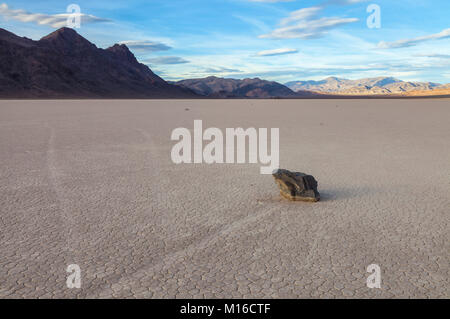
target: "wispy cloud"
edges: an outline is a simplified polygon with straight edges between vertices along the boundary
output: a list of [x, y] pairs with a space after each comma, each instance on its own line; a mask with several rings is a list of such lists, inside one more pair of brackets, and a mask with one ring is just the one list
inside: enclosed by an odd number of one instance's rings
[[420, 57], [435, 58], [446, 59], [450, 59], [450, 54], [442, 54], [431, 53], [427, 54], [417, 54], [413, 56]]
[[191, 62], [180, 57], [172, 56], [162, 56], [160, 57], [150, 58], [143, 60], [146, 63], [158, 65], [165, 64], [183, 64]]
[[238, 19], [252, 26], [257, 29], [258, 29], [258, 32], [266, 32], [270, 31], [271, 28], [263, 22], [258, 19], [251, 17], [242, 16], [242, 15], [233, 14], [233, 17]]
[[214, 67], [210, 67], [206, 66], [199, 68], [198, 65], [194, 68], [186, 69], [182, 71], [178, 70], [174, 73], [169, 72], [166, 78], [172, 80], [177, 80], [197, 78], [202, 78], [210, 76], [227, 77], [237, 77], [244, 71], [237, 69], [226, 67], [220, 67], [222, 66]]
[[280, 21], [280, 25], [283, 26], [289, 25], [291, 23], [301, 21], [309, 21], [318, 16], [318, 15], [323, 9], [323, 7], [317, 6], [316, 7], [312, 7], [304, 8], [294, 11], [290, 13], [289, 17], [285, 18]]
[[151, 41], [122, 41], [118, 43], [120, 44], [124, 44], [131, 49], [137, 50], [140, 51], [152, 52], [161, 51], [166, 51], [171, 49], [173, 48], [163, 43]]
[[386, 42], [382, 41], [378, 43], [377, 47], [381, 49], [387, 49], [402, 48], [414, 46], [423, 42], [434, 40], [449, 38], [450, 38], [450, 28], [448, 28], [438, 33], [409, 39], [404, 39], [396, 41], [390, 42]]
[[324, 8], [331, 4], [348, 4], [362, 2], [359, 0], [343, 0], [341, 1], [333, 0], [318, 6], [304, 8], [291, 12], [289, 16], [280, 21], [280, 27], [267, 34], [259, 36], [261, 38], [284, 39], [298, 38], [303, 39], [308, 39], [323, 37], [328, 31], [337, 27], [343, 25], [359, 21], [359, 19], [355, 18], [327, 17], [319, 17], [319, 15]]
[[266, 56], [273, 56], [291, 54], [298, 53], [298, 50], [294, 49], [286, 48], [278, 48], [280, 49], [267, 50], [258, 52], [256, 55], [257, 56], [263, 57]]
[[260, 38], [285, 39], [299, 38], [302, 39], [309, 39], [318, 38], [323, 36], [330, 30], [339, 26], [359, 21], [359, 19], [355, 18], [345, 18], [329, 17], [325, 17], [314, 20], [308, 21], [302, 21], [294, 25], [286, 27], [279, 28], [274, 30], [269, 34], [261, 35]]
[[[67, 20], [71, 15], [70, 13], [56, 14], [52, 15], [39, 13], [33, 13], [20, 9], [11, 9], [5, 2], [0, 5], [0, 15], [9, 18], [23, 22], [29, 22], [36, 23], [42, 25], [48, 25], [54, 28], [59, 28], [63, 27], [67, 25]], [[81, 20], [81, 24], [93, 23], [102, 22], [108, 22], [112, 20], [97, 17], [95, 16], [81, 13], [80, 16]]]
[[217, 67], [219, 68], [213, 67], [215, 68], [206, 68], [203, 72], [203, 73], [214, 74], [231, 73], [238, 73], [242, 72], [241, 70], [229, 68], [223, 67]]

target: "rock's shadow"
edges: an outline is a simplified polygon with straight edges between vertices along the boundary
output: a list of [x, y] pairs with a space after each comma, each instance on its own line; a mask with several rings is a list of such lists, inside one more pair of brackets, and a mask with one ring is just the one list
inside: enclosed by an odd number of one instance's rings
[[380, 193], [379, 189], [371, 187], [340, 187], [338, 188], [332, 188], [318, 189], [320, 196], [320, 201], [315, 203], [306, 201], [290, 201], [284, 198], [275, 190], [275, 193], [268, 194], [267, 197], [261, 197], [257, 199], [257, 203], [261, 204], [266, 203], [290, 203], [297, 204], [295, 203], [313, 204], [311, 205], [318, 204], [322, 202], [329, 202], [343, 200], [347, 200], [369, 196], [376, 193]]
[[319, 200], [323, 202], [347, 199], [359, 198], [367, 196], [371, 194], [378, 193], [379, 191], [378, 189], [370, 187], [354, 187], [356, 188], [348, 187], [341, 187], [339, 188], [333, 188], [319, 189], [320, 197], [322, 198]]

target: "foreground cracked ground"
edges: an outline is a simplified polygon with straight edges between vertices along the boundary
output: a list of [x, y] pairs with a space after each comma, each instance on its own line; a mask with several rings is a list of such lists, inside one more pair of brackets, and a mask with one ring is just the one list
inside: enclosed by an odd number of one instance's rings
[[[362, 100], [218, 101], [3, 101], [0, 105], [0, 298], [174, 298], [310, 298], [314, 297], [333, 298], [361, 297], [366, 298], [450, 298], [449, 250], [450, 180], [450, 100]], [[318, 203], [291, 203], [281, 199], [271, 175], [259, 175], [259, 165], [174, 165], [170, 158], [172, 130], [178, 127], [192, 128], [194, 119], [202, 119], [205, 127], [280, 127], [280, 167], [312, 174], [318, 179], [322, 200]], [[366, 287], [367, 266], [374, 263], [381, 267], [381, 290]], [[67, 289], [68, 264], [77, 264], [81, 267], [82, 289]]]

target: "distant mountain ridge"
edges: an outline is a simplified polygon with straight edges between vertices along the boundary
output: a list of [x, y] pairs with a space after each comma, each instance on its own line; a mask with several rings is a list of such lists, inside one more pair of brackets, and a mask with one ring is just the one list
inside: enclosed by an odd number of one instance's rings
[[382, 95], [395, 94], [400, 94], [413, 91], [430, 91], [441, 87], [440, 84], [429, 82], [407, 82], [391, 77], [383, 77], [367, 78], [356, 80], [351, 80], [333, 77], [329, 77], [319, 81], [292, 81], [284, 84], [294, 91], [310, 91], [331, 94], [365, 95], [373, 95], [378, 94]]
[[188, 88], [194, 91], [198, 94], [213, 98], [276, 98], [278, 97], [291, 98], [299, 96], [305, 92], [294, 92], [287, 87], [277, 82], [262, 80], [258, 78], [249, 79], [251, 78], [240, 80], [241, 79], [221, 78], [212, 76], [204, 78], [182, 80], [177, 82], [171, 82], [182, 87]]
[[0, 97], [19, 98], [178, 98], [199, 97], [194, 92], [168, 83], [152, 72], [146, 65], [139, 63], [126, 46], [117, 44], [107, 49], [100, 49], [70, 28], [61, 28], [37, 41], [21, 37], [0, 28]]

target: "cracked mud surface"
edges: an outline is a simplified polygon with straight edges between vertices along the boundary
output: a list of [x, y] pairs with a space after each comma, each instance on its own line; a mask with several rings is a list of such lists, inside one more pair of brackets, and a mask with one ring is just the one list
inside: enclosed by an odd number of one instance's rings
[[[194, 101], [3, 101], [0, 105], [0, 298], [112, 298], [116, 297], [145, 298], [279, 298], [406, 298], [450, 298], [450, 100], [444, 100], [210, 100]], [[259, 175], [260, 164], [173, 164], [170, 158], [172, 130], [178, 127], [193, 128], [193, 119], [203, 119], [203, 128], [280, 127], [280, 167], [312, 174], [318, 181], [322, 200], [317, 203], [288, 202], [281, 198], [271, 175]], [[68, 264], [81, 266], [82, 288], [69, 290], [66, 286]], [[373, 263], [381, 267], [381, 290], [366, 287], [367, 266]]]

